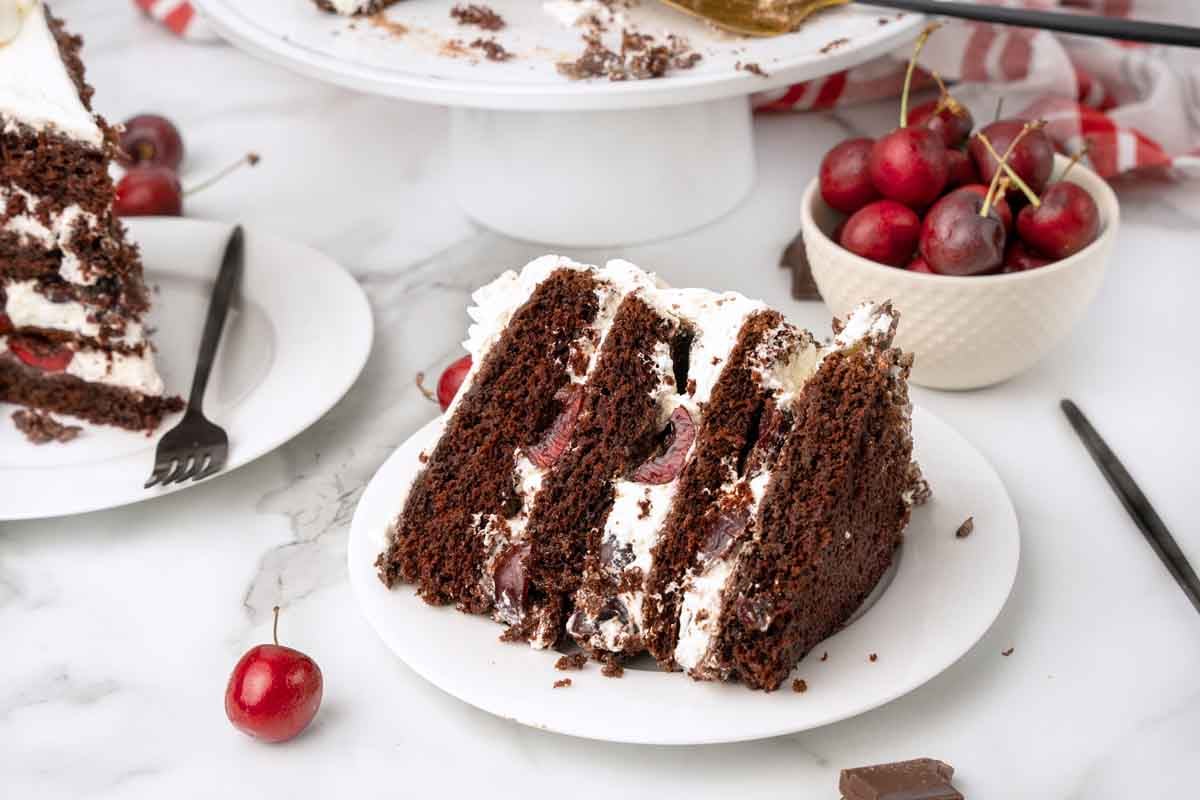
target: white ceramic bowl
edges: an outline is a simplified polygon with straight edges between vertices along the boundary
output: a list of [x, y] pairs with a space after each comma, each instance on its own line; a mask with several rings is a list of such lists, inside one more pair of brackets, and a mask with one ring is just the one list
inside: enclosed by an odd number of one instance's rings
[[[802, 232], [815, 279], [828, 308], [840, 317], [864, 300], [892, 300], [901, 317], [897, 345], [916, 356], [911, 380], [923, 386], [941, 389], [974, 389], [1002, 382], [1032, 367], [1063, 339], [1080, 320], [1100, 289], [1119, 226], [1119, 205], [1115, 194], [1106, 182], [1091, 170], [1078, 165], [1067, 178], [1090, 192], [1100, 210], [1102, 229], [1098, 240], [1074, 256], [1045, 267], [1021, 273], [968, 277], [945, 276], [911, 272], [870, 261], [841, 248], [829, 235], [842, 216], [824, 204], [815, 178], [807, 190], [802, 207]], [[1058, 156], [1055, 175], [1061, 174], [1068, 160]]]

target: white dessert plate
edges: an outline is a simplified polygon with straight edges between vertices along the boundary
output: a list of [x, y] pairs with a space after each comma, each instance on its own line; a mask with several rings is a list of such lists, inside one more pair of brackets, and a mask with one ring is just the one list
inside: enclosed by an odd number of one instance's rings
[[[806, 680], [808, 691], [753, 692], [741, 686], [694, 682], [682, 675], [628, 667], [620, 680], [603, 677], [595, 663], [578, 672], [556, 672], [557, 652], [497, 642], [501, 627], [489, 619], [425, 605], [408, 586], [389, 592], [377, 578], [373, 564], [418, 465], [419, 452], [434, 443], [440, 427], [436, 420], [418, 431], [385, 462], [367, 488], [354, 515], [348, 551], [350, 581], [365, 617], [388, 646], [418, 674], [453, 696], [486, 711], [540, 729], [599, 740], [660, 745], [687, 745], [752, 740], [808, 730], [868, 711], [908, 693], [950, 667], [984, 635], [1004, 605], [1015, 578], [1020, 553], [1017, 521], [1009, 496], [993, 468], [965, 439], [930, 413], [918, 407], [913, 416], [916, 454], [933, 488], [934, 500], [915, 510], [896, 565], [851, 624], [820, 645], [801, 662], [793, 676]], [[959, 540], [954, 534], [968, 516], [975, 517], [974, 534]], [[553, 689], [554, 681], [570, 676], [570, 688]]]
[[[911, 40], [923, 17], [864, 7], [839, 8], [818, 15], [793, 34], [769, 39], [751, 39], [727, 35], [651, 0], [645, 0], [624, 14], [641, 32], [660, 36], [666, 31], [682, 35], [704, 59], [692, 69], [672, 72], [662, 79], [623, 82], [597, 81], [571, 82], [558, 73], [555, 63], [573, 60], [582, 52], [581, 29], [566, 27], [544, 9], [542, 0], [492, 0], [488, 4], [505, 18], [508, 27], [494, 34], [458, 24], [449, 17], [449, 0], [406, 0], [385, 11], [382, 20], [348, 19], [319, 11], [311, 0], [196, 0], [195, 4], [222, 35], [247, 51], [305, 74], [359, 90], [437, 104], [498, 109], [552, 111], [639, 108], [688, 103], [749, 94], [821, 76], [861, 63]], [[479, 37], [494, 37], [515, 56], [505, 63], [487, 61], [468, 49], [466, 55], [450, 55], [452, 39], [468, 43]], [[769, 74], [766, 79], [735, 68], [738, 62], [756, 62]]]
[[[283, 444], [315, 422], [347, 392], [364, 366], [373, 339], [373, 318], [367, 299], [356, 281], [333, 260], [306, 247], [248, 229], [242, 284], [230, 313], [205, 400], [205, 415], [226, 429], [231, 442], [228, 463], [212, 481]], [[178, 421], [180, 415], [169, 416], [153, 436], [86, 424], [81, 437], [67, 444], [30, 445], [8, 419], [17, 406], [0, 404], [0, 520], [52, 517], [131, 504], [197, 485], [190, 482], [149, 490], [142, 488], [151, 471], [158, 438]], [[230, 230], [228, 224], [164, 218], [128, 220], [131, 238], [141, 246], [153, 306], [149, 326], [155, 329], [158, 366], [170, 392], [187, 397], [210, 294]], [[63, 415], [63, 422], [79, 422]]]

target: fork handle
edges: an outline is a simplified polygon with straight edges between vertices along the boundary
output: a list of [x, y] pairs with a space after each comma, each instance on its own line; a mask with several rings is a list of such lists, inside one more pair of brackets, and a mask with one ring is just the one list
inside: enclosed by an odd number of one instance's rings
[[189, 400], [189, 411], [200, 411], [233, 294], [238, 283], [244, 265], [244, 234], [240, 224], [234, 230], [226, 246], [223, 261], [213, 289], [201, 342]]
[[1193, 47], [1200, 47], [1200, 28], [1177, 25], [1098, 16], [1050, 12], [1032, 9], [970, 4], [948, 0], [862, 0], [863, 4], [992, 23], [1051, 30], [1060, 32], [1138, 42]]

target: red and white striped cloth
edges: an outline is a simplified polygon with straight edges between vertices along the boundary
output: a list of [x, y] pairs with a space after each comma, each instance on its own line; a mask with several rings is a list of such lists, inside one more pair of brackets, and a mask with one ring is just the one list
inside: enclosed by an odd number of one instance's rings
[[[1016, 115], [1048, 120], [1047, 130], [1062, 151], [1073, 154], [1087, 143], [1091, 167], [1107, 177], [1138, 170], [1173, 168], [1179, 173], [1200, 177], [1200, 61], [1194, 53], [1094, 39], [1060, 36], [1044, 31], [969, 23], [952, 22], [933, 36], [921, 59], [921, 66], [957, 83], [955, 96], [976, 110], [977, 120], [1001, 98]], [[756, 96], [756, 107], [763, 112], [825, 110], [899, 95], [908, 52], [900, 52], [849, 70]], [[1121, 17], [1143, 16], [1200, 25], [1200, 2], [1173, 0], [981, 0], [996, 5], [1070, 9]], [[208, 41], [216, 37], [186, 0], [133, 0], [141, 9], [183, 38]], [[929, 85], [929, 73], [922, 71], [918, 85]]]
[[[1046, 119], [1048, 132], [1063, 152], [1076, 153], [1086, 142], [1091, 166], [1106, 177], [1139, 170], [1174, 170], [1176, 174], [1200, 177], [1200, 56], [1186, 50], [1057, 35], [1044, 31], [952, 21], [932, 37], [922, 56], [921, 66], [957, 83], [953, 93], [975, 111], [977, 120], [987, 119], [1002, 97], [1010, 115]], [[859, 67], [756, 97], [756, 107], [761, 111], [823, 110], [895, 96], [900, 92], [907, 53], [897, 53]], [[1051, 9], [1055, 7], [1121, 17], [1145, 17], [1200, 25], [1200, 3], [1174, 0], [988, 0], [991, 4]], [[920, 85], [928, 85], [928, 74], [922, 72]]]
[[186, 0], [134, 0], [135, 4], [146, 14], [161, 23], [177, 36], [194, 41], [215, 41], [219, 38], [204, 21], [198, 17], [191, 3]]

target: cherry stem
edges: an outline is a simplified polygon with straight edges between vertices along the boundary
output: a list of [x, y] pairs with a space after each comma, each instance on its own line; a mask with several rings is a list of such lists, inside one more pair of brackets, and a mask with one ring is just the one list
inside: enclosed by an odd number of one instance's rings
[[909, 98], [911, 91], [912, 81], [918, 59], [931, 35], [941, 27], [939, 22], [926, 27], [917, 40], [914, 52], [909, 62], [906, 73], [901, 101], [900, 128], [907, 128]]
[[[1042, 127], [1043, 123], [1028, 123], [1010, 145], [1005, 156], [1001, 157], [983, 132], [977, 135], [993, 158], [997, 160], [1001, 169], [1026, 196], [1035, 208], [1040, 207], [1041, 203], [1040, 199], [1037, 195], [1011, 166], [1007, 163], [1007, 159], [1021, 138], [1030, 131]], [[999, 171], [993, 179], [994, 183], [999, 175]]]
[[985, 197], [985, 201], [980, 216], [987, 217], [991, 210], [998, 200], [1007, 193], [1010, 183], [1008, 176], [1004, 175], [989, 191]]
[[277, 633], [280, 609], [280, 606], [275, 606], [273, 610], [274, 615], [273, 628], [273, 632], [272, 630], [274, 644], [277, 646], [279, 645]]
[[262, 159], [257, 153], [250, 152], [207, 179], [185, 191], [184, 195], [189, 196], [200, 192], [214, 185], [243, 166], [255, 167]]
[[[1009, 145], [1005, 152], [1001, 161], [1006, 163], [1020, 142], [1028, 133], [1031, 129], [1030, 125], [1027, 123]], [[989, 196], [996, 192], [1001, 178], [1004, 174], [1003, 170], [997, 169], [989, 185], [986, 195]]]
[[421, 393], [428, 401], [436, 403], [438, 402], [436, 397], [424, 384], [425, 374], [419, 371], [416, 375], [415, 382], [418, 389]]
[[1059, 182], [1065, 179], [1076, 165], [1080, 163], [1081, 159], [1089, 153], [1090, 149], [1090, 142], [1085, 141], [1081, 149], [1073, 155], [1070, 161], [1062, 174], [1059, 178]]

